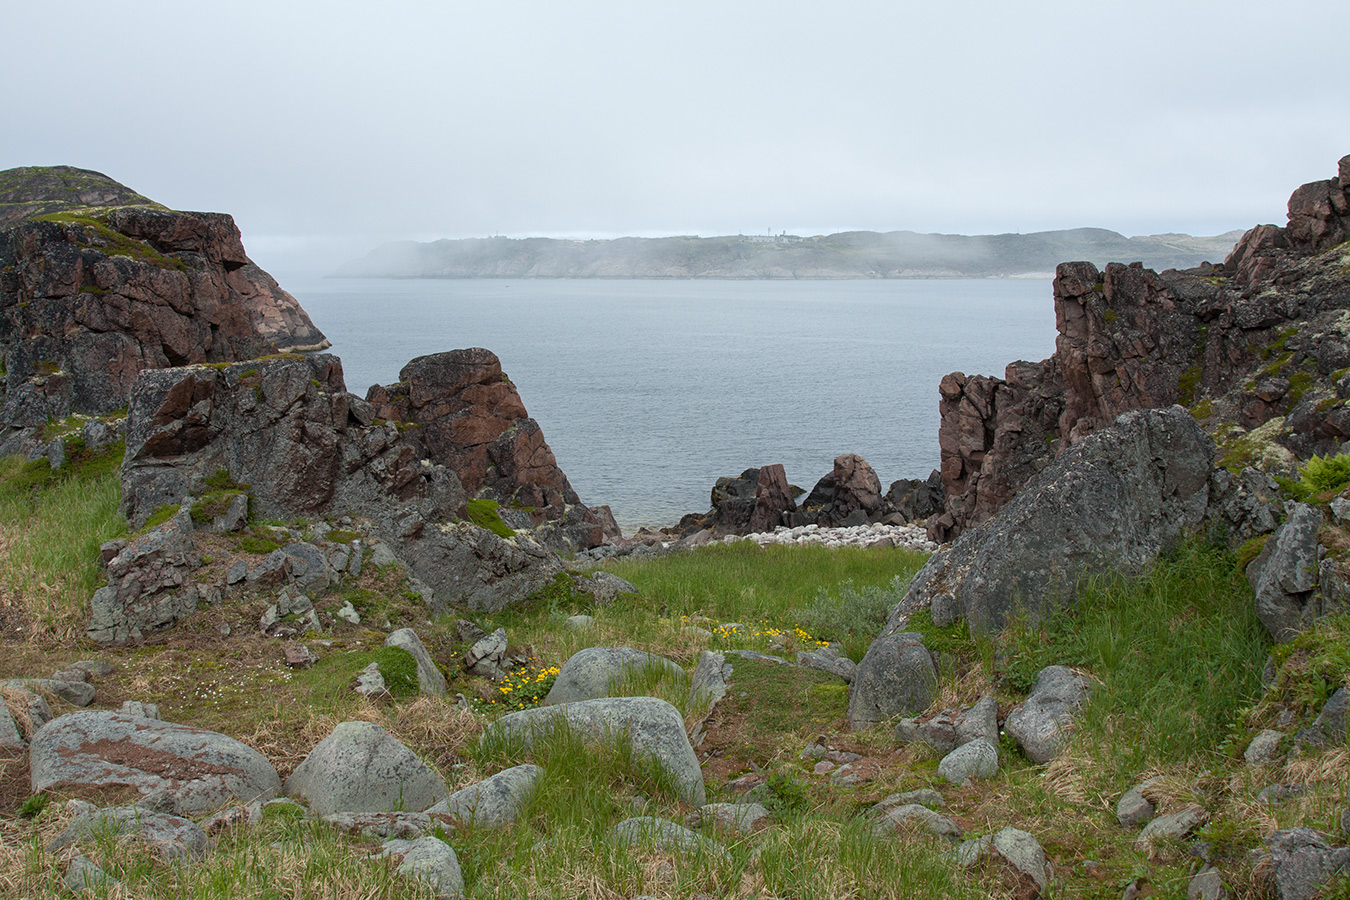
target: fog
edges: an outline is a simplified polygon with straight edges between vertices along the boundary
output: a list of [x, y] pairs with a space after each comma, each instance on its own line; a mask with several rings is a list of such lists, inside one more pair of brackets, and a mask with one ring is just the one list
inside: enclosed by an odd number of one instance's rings
[[98, 170], [171, 207], [231, 212], [254, 259], [278, 272], [325, 272], [385, 241], [489, 236], [605, 237], [785, 232], [807, 235], [859, 230], [992, 234], [1096, 226], [1132, 235], [1172, 232], [1215, 234], [1283, 218], [1284, 202], [1296, 184], [1330, 176], [1350, 145], [1342, 62], [1329, 35], [1346, 34], [1350, 13], [1342, 0], [1290, 2], [969, 3], [512, 3], [240, 3], [14, 4], [7, 10], [0, 168], [63, 163]]

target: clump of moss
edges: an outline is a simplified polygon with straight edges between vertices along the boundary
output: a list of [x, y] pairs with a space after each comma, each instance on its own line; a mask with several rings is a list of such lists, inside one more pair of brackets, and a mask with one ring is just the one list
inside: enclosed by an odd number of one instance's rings
[[405, 649], [398, 647], [383, 647], [373, 655], [373, 661], [378, 665], [380, 673], [391, 696], [398, 699], [416, 696], [420, 688], [418, 679], [416, 659]]
[[482, 527], [503, 538], [511, 538], [516, 532], [504, 523], [499, 514], [500, 507], [497, 501], [485, 498], [476, 498], [468, 501], [467, 508], [469, 518], [473, 523]]
[[333, 529], [326, 533], [325, 539], [331, 542], [349, 544], [363, 537], [359, 532], [337, 529]]

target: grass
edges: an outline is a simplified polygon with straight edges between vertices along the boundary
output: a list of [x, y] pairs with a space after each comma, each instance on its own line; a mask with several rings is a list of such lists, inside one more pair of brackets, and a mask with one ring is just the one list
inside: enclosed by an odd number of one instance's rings
[[55, 472], [45, 459], [27, 463], [16, 458], [0, 459], [0, 544], [5, 550], [0, 566], [0, 587], [17, 598], [22, 615], [39, 634], [67, 640], [83, 627], [89, 598], [102, 582], [98, 547], [103, 543], [126, 533], [126, 526], [118, 511], [121, 495], [117, 467], [124, 451], [120, 443], [98, 454], [89, 453], [78, 441], [68, 441], [68, 462]]

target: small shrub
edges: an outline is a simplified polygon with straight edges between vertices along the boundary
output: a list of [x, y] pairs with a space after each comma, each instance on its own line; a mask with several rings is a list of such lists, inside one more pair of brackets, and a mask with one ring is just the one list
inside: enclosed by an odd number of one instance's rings
[[476, 498], [468, 501], [467, 509], [470, 520], [475, 524], [486, 529], [503, 538], [509, 538], [515, 535], [515, 531], [505, 524], [501, 518], [499, 512], [500, 506], [496, 501], [485, 498]]
[[792, 774], [784, 771], [777, 771], [770, 774], [764, 785], [767, 793], [764, 804], [770, 811], [789, 814], [805, 812], [809, 807], [806, 789]]

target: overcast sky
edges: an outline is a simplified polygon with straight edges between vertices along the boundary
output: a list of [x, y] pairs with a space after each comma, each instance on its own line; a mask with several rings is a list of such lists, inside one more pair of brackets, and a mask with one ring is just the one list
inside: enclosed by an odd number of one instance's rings
[[1211, 234], [1284, 218], [1284, 202], [1297, 184], [1330, 176], [1350, 145], [1344, 41], [1350, 27], [1346, 0], [1106, 2], [691, 2], [292, 2], [67, 2], [8, 4], [0, 69], [0, 166], [67, 164], [99, 170], [170, 207], [232, 212], [256, 261], [281, 270], [328, 269], [384, 240], [496, 235], [580, 236], [829, 232], [853, 229], [992, 233], [1101, 225], [1130, 235], [1174, 231]]

